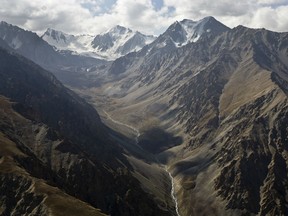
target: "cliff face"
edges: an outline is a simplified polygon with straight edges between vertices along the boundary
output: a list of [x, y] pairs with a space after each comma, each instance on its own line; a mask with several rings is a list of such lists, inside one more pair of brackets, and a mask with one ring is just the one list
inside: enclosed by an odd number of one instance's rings
[[53, 75], [26, 59], [5, 50], [1, 49], [0, 54], [0, 81], [1, 107], [0, 111], [1, 149], [1, 182], [5, 190], [1, 190], [1, 211], [4, 215], [19, 214], [44, 214], [60, 215], [63, 209], [65, 215], [101, 215], [99, 208], [104, 212], [113, 215], [169, 215], [168, 210], [161, 210], [154, 201], [152, 196], [143, 191], [139, 183], [131, 173], [131, 166], [123, 155], [123, 151], [115, 139], [116, 134], [103, 125], [96, 111], [82, 99], [64, 87]]
[[[236, 214], [287, 215], [287, 148], [286, 144], [287, 134], [287, 89], [287, 34], [280, 34], [262, 30], [251, 30], [243, 27], [239, 27], [212, 41], [205, 41], [211, 46], [208, 50], [207, 55], [210, 59], [209, 66], [205, 68], [185, 85], [179, 88], [176, 94], [170, 102], [180, 104], [182, 114], [178, 115], [178, 120], [186, 129], [191, 138], [186, 146], [187, 152], [187, 159], [182, 160], [175, 164], [176, 170], [185, 176], [182, 181], [181, 185], [193, 185], [192, 189], [183, 187], [180, 191], [184, 206], [188, 206], [191, 200], [198, 200], [195, 208], [184, 211], [185, 215], [198, 209], [200, 213], [202, 208], [201, 199], [205, 203], [209, 202], [209, 198], [204, 198], [202, 194], [208, 187], [215, 197], [211, 209], [224, 207], [218, 214], [227, 210]], [[202, 180], [204, 174], [210, 180]], [[185, 201], [187, 197], [190, 197], [189, 202]]]

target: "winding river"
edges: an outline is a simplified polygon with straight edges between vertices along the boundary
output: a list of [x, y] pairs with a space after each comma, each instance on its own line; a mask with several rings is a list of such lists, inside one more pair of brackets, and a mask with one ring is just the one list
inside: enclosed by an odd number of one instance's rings
[[111, 117], [111, 115], [104, 110], [103, 111], [107, 117], [110, 121], [116, 124], [121, 125], [127, 128], [128, 128], [133, 131], [136, 135], [135, 141], [138, 146], [138, 144], [140, 135], [141, 135], [139, 131], [139, 130], [132, 126], [121, 122], [116, 120]]
[[175, 204], [175, 208], [177, 216], [180, 216], [179, 212], [178, 203], [175, 193], [175, 189], [174, 184], [175, 186], [173, 176], [171, 174], [167, 169], [166, 167], [165, 170], [168, 174], [171, 180], [171, 196]]
[[[139, 146], [138, 144], [139, 142], [139, 138], [141, 134], [140, 133], [138, 129], [130, 125], [123, 123], [112, 118], [111, 115], [104, 110], [103, 111], [109, 120], [116, 124], [124, 126], [128, 128], [133, 131], [136, 135], [135, 140], [135, 144]], [[175, 209], [177, 216], [180, 216], [179, 212], [178, 203], [175, 193], [174, 181], [173, 177], [169, 171], [168, 170], [166, 166], [165, 169], [163, 168], [167, 173], [169, 176], [171, 180], [171, 196], [173, 200], [175, 205]]]

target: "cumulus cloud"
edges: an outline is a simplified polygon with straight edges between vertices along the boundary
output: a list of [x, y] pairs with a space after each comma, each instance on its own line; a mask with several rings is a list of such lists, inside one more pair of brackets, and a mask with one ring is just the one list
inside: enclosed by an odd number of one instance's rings
[[60, 0], [49, 0], [45, 1], [41, 0], [1, 0], [0, 19], [19, 26], [26, 29], [40, 33], [45, 31], [48, 27], [57, 29], [68, 33], [77, 34], [88, 33], [93, 34], [97, 34], [106, 30], [118, 24], [149, 34], [158, 34], [162, 32], [172, 23], [177, 20], [181, 20], [185, 18], [196, 20], [201, 19], [206, 16], [213, 16], [217, 19], [230, 27], [233, 27], [241, 24], [250, 27], [262, 27], [276, 31], [288, 31], [288, 19], [285, 17], [288, 12], [288, 5], [287, 0], [244, 0], [240, 1], [222, 0], [215, 1], [209, 0], [141, 0]]
[[288, 6], [281, 6], [276, 8], [269, 7], [265, 7], [258, 9], [252, 17], [251, 21], [248, 25], [259, 28], [264, 27], [272, 30], [279, 31], [288, 31], [288, 19], [284, 17], [287, 17], [288, 10]]
[[234, 27], [238, 25], [244, 25], [253, 28], [257, 28], [262, 27], [276, 31], [288, 31], [288, 20], [285, 15], [288, 13], [288, 4], [287, 0], [244, 0], [240, 1], [220, 0], [217, 1], [205, 0], [200, 1], [196, 0], [183, 0], [183, 4], [179, 4], [178, 0], [164, 0], [164, 4], [176, 8], [175, 12], [174, 17], [181, 19], [185, 17], [193, 19], [200, 19], [203, 17], [212, 15], [217, 19], [230, 27]]
[[147, 33], [152, 33], [159, 32], [164, 26], [168, 26], [171, 22], [176, 21], [171, 17], [169, 17], [169, 11], [167, 7], [162, 7], [159, 11], [155, 8], [151, 0], [144, 0], [140, 1], [130, 0], [118, 0], [112, 10], [111, 15], [121, 22], [122, 25], [135, 29], [141, 30]]
[[80, 3], [75, 0], [61, 0], [61, 4], [54, 0], [47, 1], [35, 0], [32, 1], [28, 0], [1, 0], [0, 19], [6, 21], [10, 23], [15, 24], [33, 31], [44, 31], [48, 27], [53, 27], [64, 30], [70, 32], [84, 31], [82, 23], [85, 27], [84, 19], [91, 23], [91, 14], [89, 10], [84, 8], [80, 6]]

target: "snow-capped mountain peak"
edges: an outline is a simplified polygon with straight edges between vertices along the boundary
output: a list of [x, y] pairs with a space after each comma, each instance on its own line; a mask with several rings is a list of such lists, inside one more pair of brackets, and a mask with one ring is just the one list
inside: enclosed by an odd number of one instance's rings
[[157, 40], [155, 36], [148, 36], [141, 33], [122, 26], [118, 25], [102, 33], [95, 36], [89, 35], [71, 35], [50, 28], [43, 34], [42, 38], [57, 49], [60, 50], [69, 50], [82, 55], [111, 60], [118, 58], [131, 52], [138, 51], [146, 45], [155, 41], [155, 48], [167, 47], [174, 48], [180, 47], [192, 42], [197, 42], [203, 35], [217, 35], [230, 29], [210, 16], [197, 21], [186, 19], [174, 22], [163, 34], [159, 36]]
[[117, 25], [111, 29], [104, 33], [96, 36], [92, 43], [93, 47], [94, 48], [99, 52], [103, 53], [104, 55], [113, 56], [117, 58], [130, 52], [137, 51], [139, 50], [147, 44], [151, 42], [156, 38], [152, 36], [147, 36], [137, 31], [136, 32], [122, 26]]
[[49, 27], [43, 35], [42, 34], [42, 39], [46, 40], [49, 44], [54, 46], [58, 48], [58, 49], [62, 49], [66, 47], [75, 39], [74, 35], [70, 35], [65, 33], [61, 31], [55, 30], [50, 28]]
[[89, 35], [70, 35], [63, 32], [48, 28], [46, 32], [42, 36], [42, 38], [57, 49], [60, 50], [69, 50], [82, 55], [89, 56], [111, 60], [115, 59], [130, 52], [137, 51], [139, 50], [147, 44], [152, 42], [157, 37], [151, 36], [147, 36], [137, 31], [136, 32], [122, 26], [118, 25], [105, 32], [95, 36]]
[[106, 33], [110, 33], [112, 35], [122, 35], [131, 33], [132, 31], [131, 29], [123, 27], [124, 26], [117, 25], [116, 26], [108, 30]]
[[179, 21], [174, 22], [167, 30], [167, 31], [162, 35], [168, 39], [173, 41], [177, 47], [179, 47], [191, 42], [196, 42], [202, 35], [207, 34], [218, 34], [223, 32], [229, 30], [229, 28], [216, 20], [216, 19], [210, 16], [202, 19], [198, 21], [188, 20], [190, 19], [185, 19], [179, 22]]

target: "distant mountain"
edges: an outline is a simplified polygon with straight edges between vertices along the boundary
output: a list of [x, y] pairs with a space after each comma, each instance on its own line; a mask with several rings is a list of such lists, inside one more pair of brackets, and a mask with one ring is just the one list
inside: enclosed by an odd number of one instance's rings
[[[108, 71], [109, 74], [121, 74], [129, 68], [137, 67], [141, 65], [142, 70], [147, 72], [151, 71], [152, 67], [157, 67], [161, 66], [158, 61], [171, 53], [170, 52], [174, 51], [181, 47], [189, 44], [190, 43], [194, 43], [205, 38], [214, 37], [225, 32], [230, 30], [229, 28], [218, 21], [212, 17], [207, 17], [198, 21], [194, 21], [185, 19], [179, 22], [177, 21], [168, 27], [168, 29], [155, 40], [150, 44], [146, 46], [137, 53], [132, 53], [115, 60], [112, 64]], [[145, 58], [145, 64], [142, 63]]]
[[188, 20], [190, 19], [185, 19], [179, 22], [177, 21], [170, 26], [158, 39], [158, 41], [154, 43], [156, 43], [162, 41], [162, 46], [167, 45], [173, 43], [176, 47], [180, 47], [185, 45], [191, 42], [195, 42], [205, 35], [216, 35], [224, 32], [228, 30], [229, 30], [229, 28], [212, 17], [206, 17], [198, 21]]
[[152, 36], [147, 36], [137, 31], [135, 32], [127, 28], [117, 25], [119, 26], [117, 26], [102, 34], [96, 36], [92, 43], [93, 47], [94, 48], [100, 52], [107, 53], [104, 55], [110, 56], [110, 55], [119, 57], [127, 54], [131, 52], [140, 50], [142, 48], [146, 45], [154, 41], [156, 37]]
[[101, 60], [90, 57], [82, 56], [76, 54], [71, 51], [66, 51], [56, 50], [50, 45], [36, 34], [30, 31], [25, 30], [2, 21], [0, 24], [0, 38], [5, 41], [8, 46], [12, 49], [19, 54], [24, 56], [29, 59], [46, 69], [53, 72], [61, 81], [66, 83], [70, 83], [74, 81], [73, 77], [78, 76], [78, 74], [85, 73], [87, 68], [94, 67], [98, 65], [102, 65], [106, 63], [106, 61]]
[[57, 49], [60, 50], [69, 50], [78, 54], [81, 54], [89, 56], [101, 58], [93, 51], [91, 44], [91, 43], [95, 37], [91, 35], [78, 35], [76, 36], [67, 34], [63, 32], [49, 28], [48, 28], [45, 33], [41, 36], [41, 38]]
[[0, 38], [4, 40], [8, 45], [18, 53], [26, 57], [39, 64], [43, 65], [47, 65], [52, 64], [52, 62], [56, 65], [63, 64], [64, 58], [60, 54], [55, 52], [53, 48], [47, 43], [40, 38], [39, 38], [37, 34], [29, 31], [26, 31], [16, 26], [14, 26], [5, 22], [0, 22]]
[[42, 35], [42, 39], [46, 41], [51, 45], [55, 47], [59, 50], [69, 50], [82, 55], [111, 60], [119, 57], [131, 52], [137, 51], [147, 44], [151, 43], [157, 37], [151, 36], [147, 36], [137, 31], [135, 32], [127, 28], [120, 26], [116, 26], [104, 33], [95, 36], [87, 35], [79, 35], [75, 36], [51, 29], [47, 29], [47, 31]]
[[0, 181], [1, 185], [0, 196], [0, 215], [70, 215], [104, 215], [99, 209], [110, 215], [141, 215], [145, 216], [162, 215], [170, 215], [169, 210], [158, 206], [152, 195], [143, 190], [139, 182], [132, 173], [132, 169], [119, 142], [128, 142], [104, 125], [95, 109], [74, 93], [66, 88], [50, 73], [27, 59], [7, 50], [0, 48]]

